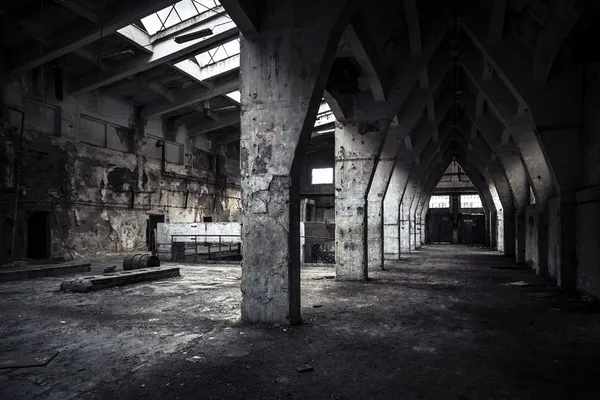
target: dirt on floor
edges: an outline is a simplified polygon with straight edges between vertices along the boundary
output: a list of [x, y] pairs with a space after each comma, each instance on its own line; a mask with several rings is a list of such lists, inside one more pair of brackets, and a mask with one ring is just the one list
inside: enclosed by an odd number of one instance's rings
[[[551, 285], [527, 269], [516, 270], [492, 268], [511, 266], [510, 260], [487, 250], [450, 245], [428, 246], [402, 260], [386, 263], [386, 271], [371, 272], [369, 282], [335, 282], [333, 268], [305, 268], [302, 273], [302, 311], [304, 324], [296, 327], [271, 326], [266, 328], [240, 324], [240, 265], [181, 266], [182, 277], [86, 293], [59, 293], [60, 277], [0, 283], [0, 354], [58, 351], [58, 355], [43, 367], [0, 370], [0, 400], [13, 399], [463, 399], [597, 399], [600, 388], [600, 312], [595, 304], [557, 294]], [[502, 285], [518, 281], [532, 284], [524, 287]], [[313, 369], [302, 373], [297, 368], [308, 365]]]

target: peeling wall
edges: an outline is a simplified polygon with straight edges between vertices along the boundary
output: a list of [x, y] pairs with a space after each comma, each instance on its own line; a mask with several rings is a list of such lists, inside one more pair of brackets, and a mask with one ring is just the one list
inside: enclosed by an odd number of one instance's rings
[[[182, 129], [168, 133], [160, 120], [147, 121], [135, 120], [135, 105], [99, 94], [87, 94], [60, 102], [50, 95], [37, 93], [26, 76], [6, 84], [4, 94], [6, 108], [0, 120], [0, 157], [5, 167], [0, 171], [3, 187], [0, 192], [0, 207], [4, 216], [1, 229], [5, 233], [0, 240], [0, 262], [9, 261], [12, 249], [12, 229], [17, 175], [20, 180], [15, 258], [25, 257], [27, 253], [27, 216], [33, 209], [49, 212], [51, 257], [69, 257], [69, 250], [75, 257], [117, 252], [146, 251], [146, 226], [149, 214], [158, 214], [173, 222], [198, 222], [208, 215], [215, 221], [237, 221], [239, 214], [239, 170], [235, 171], [235, 152], [224, 148], [210, 149], [194, 149]], [[166, 162], [166, 169], [172, 176], [163, 175], [161, 169], [161, 149], [156, 146], [157, 138], [169, 138], [170, 155], [175, 162]], [[22, 151], [20, 151], [20, 110], [25, 113]], [[200, 159], [207, 153], [215, 155], [208, 165]]]

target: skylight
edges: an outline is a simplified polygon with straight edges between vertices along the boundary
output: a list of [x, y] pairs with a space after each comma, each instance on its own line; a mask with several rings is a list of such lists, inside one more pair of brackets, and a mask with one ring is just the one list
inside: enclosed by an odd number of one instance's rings
[[239, 39], [235, 39], [215, 48], [197, 55], [195, 57], [196, 60], [201, 67], [207, 66], [226, 59], [235, 55], [239, 55], [240, 51], [240, 43]]
[[173, 26], [179, 23], [203, 13], [207, 11], [211, 11], [221, 6], [219, 1], [215, 0], [182, 0], [176, 3], [146, 17], [141, 20], [146, 31], [151, 35]]

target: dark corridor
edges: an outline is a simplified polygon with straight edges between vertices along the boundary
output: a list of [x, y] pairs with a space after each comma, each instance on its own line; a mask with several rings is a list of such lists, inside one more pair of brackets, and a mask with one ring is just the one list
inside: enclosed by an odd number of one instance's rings
[[49, 213], [45, 211], [32, 211], [27, 218], [27, 257], [34, 259], [43, 259], [50, 258], [50, 240], [49, 217]]

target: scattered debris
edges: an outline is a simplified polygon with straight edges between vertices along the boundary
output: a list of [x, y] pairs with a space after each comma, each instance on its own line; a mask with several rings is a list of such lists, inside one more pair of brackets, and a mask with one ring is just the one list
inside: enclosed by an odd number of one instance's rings
[[531, 286], [531, 283], [530, 283], [523, 281], [516, 281], [518, 282], [513, 282], [504, 284], [502, 285], [509, 286], [515, 286], [522, 287]]
[[239, 358], [247, 356], [249, 353], [248, 351], [240, 350], [234, 350], [225, 354], [224, 357], [231, 358]]
[[322, 277], [312, 277], [311, 280], [322, 280], [325, 278], [321, 276]]
[[323, 277], [326, 279], [335, 279], [335, 276], [333, 275], [328, 275]]
[[517, 264], [518, 265], [510, 266], [496, 266], [490, 265], [489, 267], [493, 269], [510, 270], [520, 270], [524, 269], [523, 267]]
[[305, 365], [297, 366], [296, 368], [297, 372], [302, 373], [313, 371], [314, 371], [314, 368], [308, 364], [303, 364]]
[[111, 266], [109, 266], [104, 268], [103, 273], [105, 274], [112, 273], [116, 272], [117, 266], [115, 265]]
[[315, 308], [320, 308], [323, 306], [320, 304], [316, 304], [311, 307]]
[[38, 353], [20, 354], [16, 353], [5, 355], [0, 358], [0, 369], [15, 368], [33, 367], [44, 366], [48, 364], [58, 353], [56, 350], [51, 352]]
[[526, 295], [539, 298], [545, 298], [557, 296], [560, 293], [556, 292], [534, 292], [530, 293], [527, 293]]

